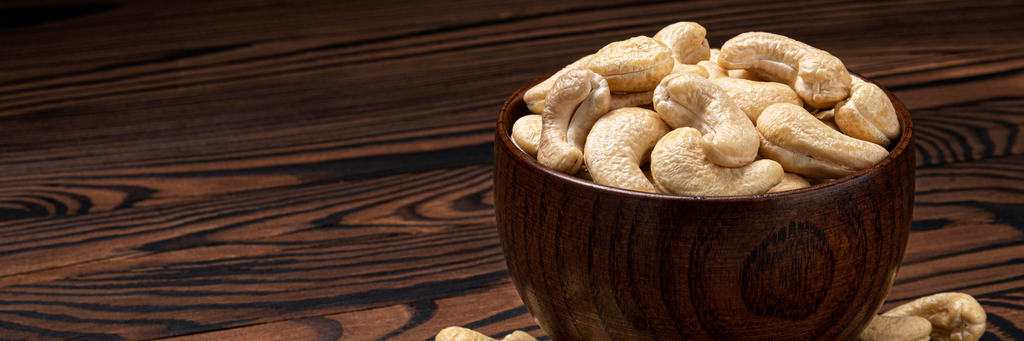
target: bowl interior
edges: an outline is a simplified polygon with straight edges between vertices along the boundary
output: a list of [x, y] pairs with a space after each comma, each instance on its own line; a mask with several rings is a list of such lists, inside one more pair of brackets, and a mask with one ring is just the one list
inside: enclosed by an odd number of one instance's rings
[[551, 73], [535, 80], [529, 84], [521, 88], [508, 98], [500, 110], [497, 125], [496, 144], [501, 144], [500, 148], [507, 148], [513, 150], [516, 156], [552, 175], [560, 178], [565, 181], [570, 181], [583, 186], [593, 186], [597, 190], [604, 190], [626, 194], [655, 198], [675, 200], [754, 200], [768, 196], [784, 196], [836, 186], [878, 169], [889, 163], [899, 155], [906, 152], [913, 140], [913, 125], [909, 111], [901, 101], [886, 88], [856, 73], [850, 72], [853, 76], [879, 86], [885, 93], [894, 106], [900, 126], [901, 134], [899, 142], [892, 147], [888, 156], [877, 164], [848, 176], [828, 182], [797, 190], [767, 194], [742, 196], [716, 197], [683, 196], [659, 194], [631, 191], [608, 186], [604, 186], [555, 171], [541, 164], [532, 157], [519, 149], [512, 141], [511, 133], [513, 124], [520, 118], [533, 113], [528, 110], [522, 95], [535, 85], [555, 74]]

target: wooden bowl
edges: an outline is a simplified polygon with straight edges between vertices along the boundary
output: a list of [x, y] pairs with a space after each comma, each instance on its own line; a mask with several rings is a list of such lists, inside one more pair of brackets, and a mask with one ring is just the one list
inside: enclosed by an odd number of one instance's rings
[[540, 79], [514, 93], [501, 107], [495, 140], [494, 193], [497, 223], [506, 263], [523, 302], [547, 334], [555, 341], [646, 340], [847, 340], [855, 338], [880, 308], [891, 287], [903, 257], [912, 219], [915, 179], [914, 137], [909, 112], [895, 96], [883, 88], [897, 109], [903, 137], [884, 160], [870, 168], [839, 180], [795, 191], [763, 195], [728, 197], [684, 197], [642, 193], [603, 186], [552, 171], [515, 147], [509, 137], [514, 121], [528, 112], [521, 95]]

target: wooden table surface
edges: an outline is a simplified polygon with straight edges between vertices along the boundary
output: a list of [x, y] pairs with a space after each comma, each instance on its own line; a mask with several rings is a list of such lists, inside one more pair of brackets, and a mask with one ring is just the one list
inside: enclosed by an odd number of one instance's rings
[[811, 1], [773, 4], [735, 1], [650, 2], [590, 1], [194, 1], [13, 1], [0, 2], [0, 340], [428, 340], [446, 326], [465, 326], [499, 338], [516, 329], [543, 336], [518, 297], [504, 263], [495, 226], [492, 193], [492, 150], [495, 121], [500, 104], [517, 88], [615, 40], [653, 33], [676, 21], [695, 21], [706, 27], [713, 48], [739, 33], [757, 30], [783, 34], [828, 51], [842, 59], [849, 68], [891, 89], [911, 109], [917, 134], [917, 187], [914, 223], [902, 269], [883, 310], [933, 292], [958, 291], [974, 295], [989, 313], [986, 340], [1024, 340], [1024, 29], [1024, 1]]

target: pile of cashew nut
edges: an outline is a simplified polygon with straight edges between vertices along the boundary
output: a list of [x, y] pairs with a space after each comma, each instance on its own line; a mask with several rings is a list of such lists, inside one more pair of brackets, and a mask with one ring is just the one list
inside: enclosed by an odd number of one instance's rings
[[[950, 292], [923, 297], [897, 307], [873, 318], [856, 339], [858, 341], [977, 341], [984, 334], [987, 317], [981, 305], [970, 295]], [[492, 338], [472, 330], [460, 327], [448, 327], [437, 334], [434, 341], [497, 341]], [[515, 331], [501, 340], [504, 341], [537, 341], [533, 337], [523, 331]]]
[[893, 104], [879, 87], [851, 75], [839, 59], [826, 52], [784, 36], [761, 32], [746, 32], [727, 41], [720, 49], [710, 49], [703, 26], [692, 22], [680, 22], [665, 27], [652, 37], [640, 36], [612, 43], [569, 65], [527, 91], [523, 98], [532, 114], [516, 120], [512, 130], [513, 143], [547, 167], [603, 185], [642, 192], [692, 196], [753, 195], [793, 190], [851, 175], [884, 159], [901, 134]]

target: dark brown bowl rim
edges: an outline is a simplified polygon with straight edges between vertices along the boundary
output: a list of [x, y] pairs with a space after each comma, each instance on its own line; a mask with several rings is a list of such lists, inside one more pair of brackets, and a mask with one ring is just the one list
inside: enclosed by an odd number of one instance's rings
[[735, 196], [686, 196], [650, 193], [628, 190], [602, 185], [574, 177], [554, 170], [541, 164], [535, 159], [512, 144], [510, 131], [506, 128], [503, 122], [507, 121], [510, 128], [514, 122], [510, 120], [508, 109], [515, 101], [523, 101], [523, 95], [528, 89], [553, 75], [554, 72], [535, 80], [518, 90], [504, 102], [499, 112], [499, 116], [497, 121], [496, 134], [503, 148], [510, 149], [514, 155], [523, 161], [550, 175], [580, 186], [584, 186], [595, 190], [612, 192], [617, 194], [635, 196], [640, 198], [677, 200], [684, 201], [722, 201], [727, 202], [778, 198], [799, 195], [810, 192], [844, 185], [852, 182], [865, 175], [885, 167], [906, 151], [913, 137], [913, 124], [909, 111], [901, 101], [885, 87], [855, 72], [849, 72], [854, 76], [879, 87], [888, 96], [894, 107], [901, 125], [901, 137], [899, 142], [889, 153], [885, 158], [872, 166], [847, 176], [829, 182], [795, 190], [766, 194]]

